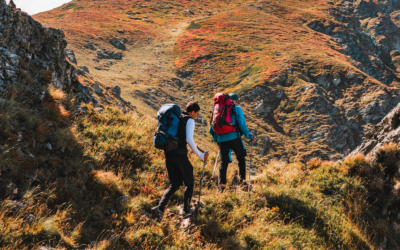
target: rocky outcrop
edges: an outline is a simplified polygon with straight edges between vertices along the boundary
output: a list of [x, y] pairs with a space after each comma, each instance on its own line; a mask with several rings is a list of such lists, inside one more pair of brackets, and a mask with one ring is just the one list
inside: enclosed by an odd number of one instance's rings
[[377, 150], [383, 145], [392, 143], [399, 144], [400, 134], [400, 104], [395, 108], [378, 124], [366, 135], [366, 140], [355, 150], [350, 155], [355, 155], [360, 153], [365, 155], [369, 155], [375, 158], [377, 154]]
[[121, 60], [122, 58], [122, 54], [118, 52], [108, 51], [104, 50], [98, 50], [97, 53], [97, 58], [100, 59], [110, 59]]
[[[101, 106], [101, 102], [95, 94], [102, 96], [104, 102], [111, 103], [113, 102], [118, 103], [120, 108], [125, 111], [132, 108], [124, 101], [120, 99], [120, 88], [118, 93], [111, 91], [103, 91], [97, 83], [93, 88], [86, 83], [98, 81], [89, 74], [89, 69], [85, 66], [78, 67], [76, 58], [73, 50], [66, 49], [67, 44], [65, 40], [63, 31], [57, 29], [44, 27], [27, 14], [6, 4], [4, 0], [0, 0], [0, 96], [5, 93], [11, 84], [24, 85], [28, 87], [24, 88], [29, 92], [31, 113], [41, 108], [40, 103], [45, 97], [45, 92], [39, 91], [35, 91], [35, 86], [46, 85], [53, 84], [59, 88], [68, 88], [71, 93], [75, 94], [78, 103], [91, 103], [96, 107]], [[120, 57], [120, 53], [112, 53], [110, 53], [115, 58]], [[85, 77], [85, 81], [78, 80], [82, 77]], [[113, 96], [118, 96], [118, 102]]]
[[63, 51], [67, 44], [64, 38], [64, 34], [61, 30], [50, 28], [45, 28], [25, 13], [20, 11], [15, 11], [2, 0], [0, 3], [0, 30], [1, 34], [0, 45], [0, 64], [2, 65], [0, 75], [0, 85], [5, 84], [18, 84], [18, 80], [26, 79], [28, 74], [34, 79], [34, 84], [39, 84], [49, 78], [60, 88], [71, 83], [71, 79], [73, 68], [65, 59], [66, 55]]
[[117, 38], [114, 38], [110, 40], [110, 42], [115, 48], [123, 50], [126, 50], [126, 47], [124, 41], [121, 40]]
[[340, 44], [342, 48], [341, 53], [350, 57], [354, 65], [365, 73], [389, 86], [395, 78], [397, 80], [396, 73], [398, 66], [398, 53], [393, 53], [400, 50], [400, 32], [399, 11], [400, 7], [398, 1], [343, 1], [330, 9], [329, 12], [338, 22], [317, 20], [309, 23], [309, 27], [319, 32], [323, 33], [332, 37], [332, 40]]

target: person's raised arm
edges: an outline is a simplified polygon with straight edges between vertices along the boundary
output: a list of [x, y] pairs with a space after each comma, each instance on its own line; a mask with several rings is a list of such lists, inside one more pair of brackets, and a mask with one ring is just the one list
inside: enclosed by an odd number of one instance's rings
[[240, 130], [247, 138], [248, 139], [253, 139], [253, 135], [249, 130], [246, 124], [244, 115], [242, 110], [241, 107], [237, 106], [236, 107], [236, 120], [238, 124], [238, 126]]
[[199, 158], [204, 159], [205, 153], [201, 153], [198, 149], [195, 143], [193, 138], [195, 126], [195, 122], [193, 119], [189, 119], [187, 123], [186, 130], [186, 140], [189, 145], [193, 151], [197, 154]]

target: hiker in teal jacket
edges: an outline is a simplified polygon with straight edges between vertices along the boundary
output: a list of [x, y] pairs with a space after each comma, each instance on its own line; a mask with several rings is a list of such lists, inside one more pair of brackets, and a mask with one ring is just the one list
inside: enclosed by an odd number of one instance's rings
[[219, 177], [218, 184], [222, 190], [226, 184], [226, 178], [227, 168], [230, 162], [232, 162], [230, 158], [231, 151], [235, 152], [237, 159], [239, 163], [239, 172], [240, 182], [245, 188], [248, 184], [244, 182], [246, 178], [246, 163], [245, 158], [247, 155], [245, 146], [242, 140], [242, 135], [245, 135], [247, 139], [251, 139], [254, 141], [255, 139], [252, 133], [248, 129], [246, 124], [245, 119], [242, 108], [238, 106], [239, 98], [237, 94], [233, 93], [229, 95], [231, 99], [235, 104], [235, 115], [232, 116], [232, 121], [233, 125], [237, 125], [240, 132], [233, 132], [226, 134], [221, 135], [217, 135], [214, 131], [211, 126], [209, 131], [213, 137], [215, 143], [217, 141], [220, 151], [220, 158], [221, 162], [219, 172]]

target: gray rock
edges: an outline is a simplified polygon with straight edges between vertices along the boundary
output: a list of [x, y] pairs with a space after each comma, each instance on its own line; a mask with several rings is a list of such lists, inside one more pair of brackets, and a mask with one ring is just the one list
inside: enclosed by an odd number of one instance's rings
[[36, 217], [34, 215], [30, 214], [25, 218], [25, 221], [30, 224], [34, 222], [36, 219]]
[[176, 85], [176, 86], [180, 88], [184, 86], [183, 82], [179, 79], [177, 78], [173, 78], [171, 79]]
[[116, 204], [123, 204], [127, 203], [129, 199], [128, 196], [123, 196], [121, 197], [116, 200]]
[[82, 66], [81, 69], [83, 72], [88, 73], [89, 73], [89, 69], [85, 66]]
[[85, 43], [87, 44], [84, 45], [84, 47], [89, 49], [92, 50], [96, 50], [96, 49], [93, 44], [93, 43], [89, 41]]
[[103, 92], [98, 83], [94, 83], [96, 84], [93, 84], [92, 88], [93, 88], [96, 94], [102, 94], [102, 92]]
[[121, 93], [121, 88], [119, 86], [115, 86], [112, 90], [114, 94], [114, 95], [117, 99], [121, 99], [121, 95], [120, 97]]
[[347, 75], [347, 78], [349, 79], [353, 79], [357, 76], [356, 75], [354, 72], [349, 72]]
[[45, 148], [46, 149], [51, 151], [52, 149], [52, 145], [49, 143], [48, 143], [44, 146]]
[[334, 86], [338, 86], [341, 82], [340, 76], [335, 76], [332, 80], [332, 82], [336, 85]]
[[192, 10], [188, 9], [184, 11], [184, 12], [188, 14], [193, 14], [191, 15], [195, 14]]
[[122, 50], [126, 50], [126, 47], [123, 41], [122, 41], [117, 38], [114, 38], [110, 40], [110, 42], [114, 47]]
[[71, 63], [78, 64], [73, 50], [69, 49], [65, 49], [64, 52], [66, 56]]
[[97, 53], [96, 53], [98, 58], [101, 59], [108, 59], [109, 58], [108, 55], [104, 54], [103, 51], [99, 50], [98, 49]]
[[281, 99], [282, 99], [282, 98], [284, 94], [284, 92], [282, 91], [278, 91], [275, 96], [276, 98]]
[[261, 113], [265, 112], [264, 111], [264, 105], [262, 102], [258, 104], [254, 109], [255, 112], [260, 114]]
[[[366, 134], [366, 140], [350, 154], [352, 156], [360, 153], [366, 155], [371, 155], [373, 160], [377, 160], [376, 155], [378, 147], [381, 145], [392, 143], [398, 144], [400, 140], [400, 122], [399, 124], [400, 116], [400, 104], [398, 104], [390, 113], [383, 118], [381, 122], [376, 125], [373, 129]], [[368, 106], [372, 106], [371, 102]], [[365, 112], [367, 110], [362, 110]]]
[[330, 83], [325, 73], [322, 73], [318, 75], [317, 78], [317, 82], [318, 84], [326, 89], [329, 88], [330, 84]]

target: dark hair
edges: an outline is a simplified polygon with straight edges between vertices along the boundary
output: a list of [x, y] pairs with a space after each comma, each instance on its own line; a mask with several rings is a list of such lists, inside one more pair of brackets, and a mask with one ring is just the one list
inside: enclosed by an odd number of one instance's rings
[[197, 102], [193, 101], [189, 102], [186, 106], [186, 112], [188, 112], [188, 113], [193, 111], [198, 112], [200, 109], [200, 107]]

